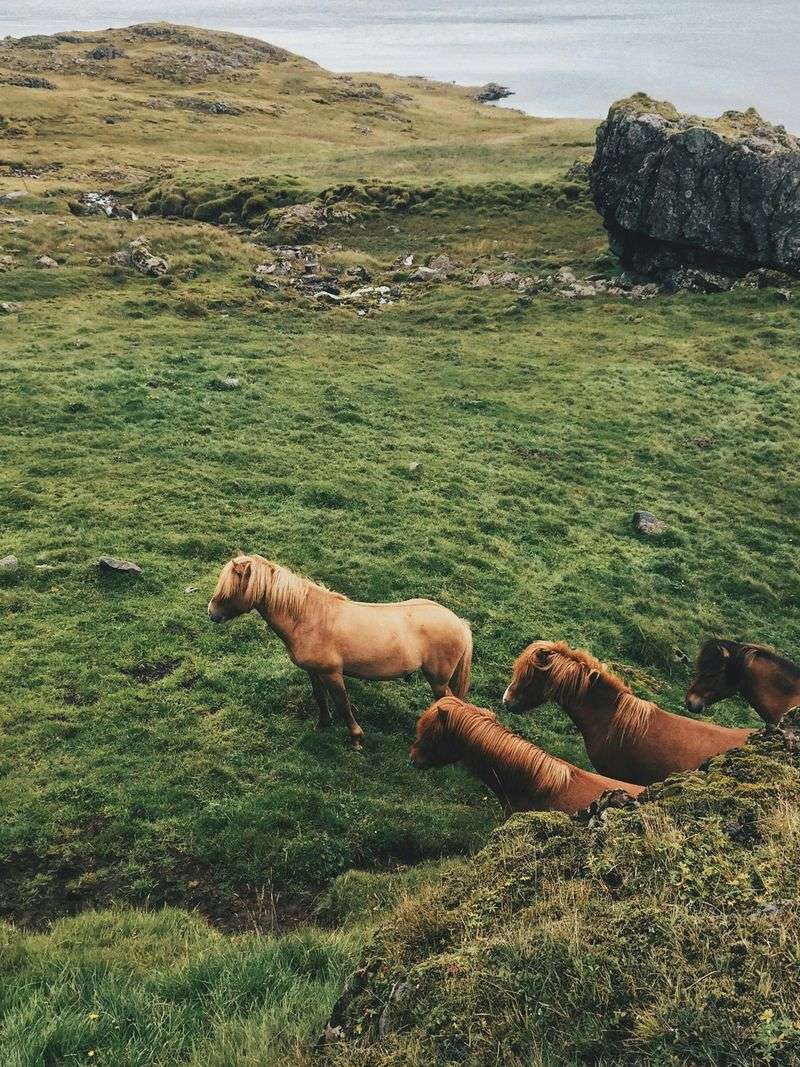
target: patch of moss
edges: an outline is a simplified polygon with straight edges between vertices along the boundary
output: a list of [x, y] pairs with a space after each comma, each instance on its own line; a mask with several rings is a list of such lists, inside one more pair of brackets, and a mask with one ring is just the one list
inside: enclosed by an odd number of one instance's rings
[[343, 1039], [326, 1046], [321, 1058], [331, 1065], [503, 1064], [738, 1064], [795, 1062], [800, 1053], [798, 861], [800, 857], [800, 759], [792, 729], [768, 728], [752, 744], [712, 760], [705, 770], [674, 776], [648, 790], [641, 802], [617, 807], [610, 796], [576, 819], [555, 812], [516, 815], [494, 833], [491, 843], [472, 861], [454, 866], [437, 886], [401, 906], [380, 930], [335, 1010], [332, 1023], [343, 1028]]

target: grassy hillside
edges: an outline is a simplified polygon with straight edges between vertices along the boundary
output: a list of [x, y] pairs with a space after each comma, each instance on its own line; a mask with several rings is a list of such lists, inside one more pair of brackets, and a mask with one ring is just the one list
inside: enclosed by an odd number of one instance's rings
[[[588, 299], [501, 283], [474, 288], [477, 271], [534, 279], [568, 266], [580, 275], [617, 273], [584, 185], [564, 176], [573, 161], [589, 157], [592, 123], [540, 120], [473, 103], [466, 89], [368, 74], [346, 82], [301, 59], [207, 31], [164, 27], [0, 44], [0, 302], [19, 306], [0, 316], [4, 418], [0, 427], [0, 557], [14, 552], [20, 569], [0, 577], [5, 642], [0, 657], [0, 915], [8, 921], [0, 962], [17, 984], [0, 1007], [17, 1064], [83, 1062], [90, 1049], [116, 1063], [230, 1062], [229, 1026], [242, 1056], [274, 1040], [276, 1063], [320, 1021], [381, 908], [407, 876], [338, 876], [353, 866], [378, 871], [478, 849], [501, 817], [493, 798], [457, 769], [419, 775], [406, 759], [416, 717], [430, 697], [423, 682], [349, 685], [367, 741], [363, 755], [349, 751], [341, 727], [319, 734], [309, 685], [256, 617], [213, 628], [204, 610], [220, 566], [238, 549], [262, 551], [360, 600], [430, 595], [472, 620], [475, 636], [474, 700], [497, 708], [515, 653], [533, 636], [570, 639], [608, 660], [640, 693], [678, 711], [695, 647], [710, 632], [772, 642], [797, 659], [798, 384], [795, 307], [771, 289], [637, 301], [607, 294]], [[353, 213], [301, 238], [338, 284], [356, 267], [392, 290], [391, 303], [324, 305], [307, 288], [253, 272], [298, 235], [281, 231], [270, 203], [255, 223], [238, 206], [229, 225], [194, 218], [194, 191], [237, 202], [242, 189], [290, 189], [295, 202], [349, 182]], [[80, 1011], [111, 986], [120, 993], [112, 1019], [138, 1019], [124, 1053], [117, 1030], [50, 1026], [64, 1012], [50, 976], [68, 968]], [[556, 708], [507, 721], [555, 753], [586, 765], [582, 744]], [[150, 213], [136, 221], [72, 214], [86, 192], [107, 192]], [[170, 264], [164, 277], [146, 277], [112, 257], [140, 235]], [[446, 253], [460, 265], [430, 282], [412, 283], [402, 260]], [[629, 521], [638, 507], [654, 509], [671, 527], [661, 540], [639, 540]], [[254, 962], [241, 1019], [228, 1020], [241, 952]], [[101, 575], [94, 563], [101, 552], [136, 559], [143, 575]], [[197, 909], [234, 942], [179, 912], [156, 918], [120, 907]], [[324, 933], [304, 925], [325, 890], [335, 895]], [[756, 722], [745, 706], [732, 701], [712, 710], [723, 723]], [[256, 1019], [286, 982], [286, 1016]], [[131, 947], [153, 936], [153, 954], [130, 968]], [[98, 928], [111, 931], [102, 961], [89, 951]], [[85, 60], [101, 43], [125, 52], [121, 59]], [[46, 1009], [32, 1030], [25, 1005], [30, 992]], [[226, 102], [238, 115], [196, 109], [197, 100]], [[24, 77], [47, 79], [55, 90], [7, 84]], [[166, 1007], [174, 1003], [192, 1002], [191, 1019]], [[313, 1019], [291, 1006], [315, 1000]]]

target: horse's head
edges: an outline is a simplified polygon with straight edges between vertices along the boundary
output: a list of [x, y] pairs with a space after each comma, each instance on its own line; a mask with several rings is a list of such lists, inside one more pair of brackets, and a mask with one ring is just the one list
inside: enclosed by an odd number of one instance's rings
[[713, 639], [706, 641], [699, 652], [695, 668], [695, 675], [687, 690], [685, 701], [688, 710], [694, 713], [700, 713], [720, 700], [733, 696], [738, 692], [739, 682], [737, 663], [733, 653], [734, 643]]
[[420, 717], [417, 724], [415, 740], [410, 749], [410, 760], [415, 767], [420, 770], [448, 765], [458, 761], [461, 757], [461, 748], [458, 742], [459, 732], [453, 728], [455, 717], [462, 718], [465, 713], [479, 715], [485, 719], [497, 720], [495, 714], [487, 709], [480, 709], [467, 704], [454, 697], [444, 697], [432, 704]]
[[513, 666], [511, 680], [503, 696], [503, 705], [507, 710], [519, 712], [535, 708], [546, 702], [548, 698], [549, 674], [555, 643], [546, 641], [535, 641], [518, 656]]
[[215, 591], [208, 605], [208, 615], [210, 620], [216, 623], [223, 623], [251, 610], [254, 605], [251, 579], [255, 558], [245, 555], [239, 555], [227, 563], [221, 570]]

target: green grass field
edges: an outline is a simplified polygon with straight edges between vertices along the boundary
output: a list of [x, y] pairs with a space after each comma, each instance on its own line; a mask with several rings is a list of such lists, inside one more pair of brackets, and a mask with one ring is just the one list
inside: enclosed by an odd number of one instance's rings
[[[367, 742], [362, 755], [349, 751], [342, 726], [318, 734], [310, 685], [256, 616], [214, 628], [204, 610], [221, 565], [238, 550], [261, 552], [359, 600], [433, 596], [472, 621], [476, 640], [472, 699], [497, 709], [515, 655], [532, 637], [565, 638], [607, 660], [639, 693], [680, 711], [691, 656], [708, 633], [766, 641], [797, 658], [799, 507], [797, 313], [770, 290], [701, 296], [569, 301], [447, 283], [424, 288], [371, 319], [252, 289], [248, 274], [265, 254], [243, 230], [154, 217], [135, 224], [70, 215], [66, 200], [88, 187], [81, 137], [56, 141], [40, 110], [37, 131], [3, 142], [4, 159], [66, 159], [62, 172], [25, 179], [25, 196], [0, 206], [27, 223], [0, 226], [0, 249], [19, 264], [0, 278], [0, 300], [23, 302], [21, 313], [0, 318], [3, 417], [0, 429], [0, 556], [13, 551], [21, 567], [0, 584], [4, 638], [0, 668], [0, 916], [0, 1059], [9, 1065], [286, 1063], [319, 1028], [378, 913], [412, 876], [339, 876], [351, 868], [388, 871], [477, 849], [501, 817], [495, 800], [457, 768], [420, 775], [407, 761], [415, 720], [430, 698], [424, 682], [348, 685]], [[482, 200], [371, 216], [361, 225], [328, 230], [333, 257], [387, 271], [399, 255], [447, 251], [467, 262], [497, 264], [502, 251], [523, 271], [570, 264], [589, 271], [606, 249], [602, 229], [586, 197], [566, 206], [547, 194], [515, 207], [489, 181], [559, 182], [571, 160], [586, 156], [587, 124], [550, 124], [469, 104], [460, 90], [440, 88], [438, 109], [420, 110], [420, 137], [407, 143], [392, 129], [362, 152], [348, 124], [284, 145], [269, 173], [293, 172], [314, 188], [351, 176], [357, 162], [385, 179], [483, 186]], [[132, 122], [129, 143], [138, 181], [181, 172], [222, 180], [254, 172], [255, 159], [235, 152], [220, 166], [221, 130], [181, 111], [176, 122], [199, 125], [188, 162], [145, 163], [155, 148]], [[557, 755], [587, 765], [580, 740], [557, 708], [507, 722]], [[147, 279], [103, 261], [140, 232], [173, 260], [166, 280]], [[661, 540], [642, 540], [631, 531], [631, 513], [645, 506], [671, 527]], [[102, 576], [94, 564], [101, 552], [136, 559], [142, 576]], [[712, 712], [722, 723], [757, 723], [744, 705], [729, 701]], [[13, 89], [9, 107], [31, 112], [33, 90]], [[18, 173], [6, 162], [0, 192], [20, 188]], [[87, 114], [101, 106], [98, 81], [69, 90], [94, 94]], [[62, 264], [47, 272], [32, 264], [45, 251]], [[112, 147], [115, 166], [127, 158], [123, 139]]]

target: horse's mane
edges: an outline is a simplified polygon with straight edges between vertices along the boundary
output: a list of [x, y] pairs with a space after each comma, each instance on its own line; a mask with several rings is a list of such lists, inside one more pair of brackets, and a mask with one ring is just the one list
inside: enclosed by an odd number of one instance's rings
[[[480, 765], [487, 755], [504, 770], [525, 779], [537, 793], [544, 795], [560, 792], [568, 786], [571, 780], [573, 769], [570, 765], [545, 752], [532, 743], [515, 734], [498, 721], [493, 712], [467, 703], [455, 697], [444, 697], [433, 704], [423, 716], [430, 715], [430, 722], [424, 725], [426, 738], [433, 742], [445, 732], [454, 735], [463, 747], [465, 758], [472, 766]], [[446, 711], [446, 720], [441, 720], [439, 709]]]
[[295, 573], [286, 567], [257, 554], [236, 556], [224, 566], [220, 574], [214, 596], [224, 599], [236, 597], [249, 607], [264, 605], [273, 613], [284, 613], [296, 620], [311, 589], [318, 589], [337, 599], [348, 599], [342, 594], [330, 591], [323, 586]]
[[[743, 670], [755, 655], [762, 655], [776, 663], [794, 677], [800, 677], [800, 666], [779, 653], [771, 646], [747, 642], [739, 642], [723, 639], [711, 638], [704, 643], [699, 652], [696, 663], [696, 671], [701, 674], [718, 672], [724, 668], [730, 679], [737, 682], [741, 680]], [[728, 651], [728, 657], [724, 656], [722, 649]]]
[[608, 731], [622, 738], [636, 739], [646, 732], [653, 714], [658, 709], [655, 703], [638, 698], [621, 678], [611, 672], [606, 665], [585, 650], [574, 649], [564, 642], [537, 641], [530, 645], [522, 655], [520, 666], [525, 675], [534, 669], [544, 672], [546, 679], [545, 697], [565, 706], [580, 706], [586, 702], [591, 688], [600, 682], [615, 695], [614, 708]]

